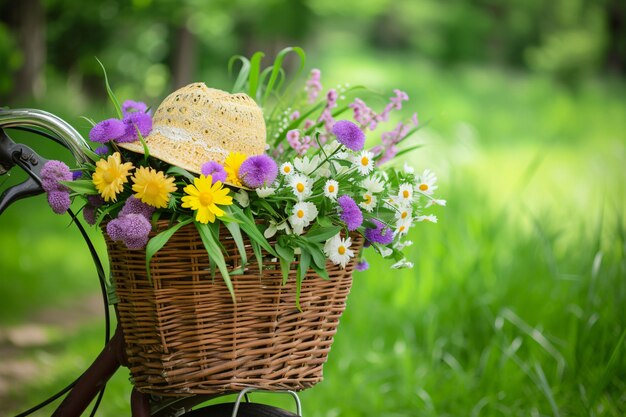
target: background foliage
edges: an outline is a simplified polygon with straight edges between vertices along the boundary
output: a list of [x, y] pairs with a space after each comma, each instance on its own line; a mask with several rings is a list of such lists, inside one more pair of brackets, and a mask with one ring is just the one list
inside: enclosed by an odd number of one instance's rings
[[[162, 0], [79, 2], [72, 0], [27, 0], [0, 3], [0, 93], [3, 105], [39, 107], [61, 115], [86, 135], [88, 127], [81, 114], [97, 119], [111, 115], [95, 55], [105, 63], [118, 98], [142, 99], [154, 106], [175, 87], [197, 79], [227, 90], [233, 84], [226, 71], [228, 57], [261, 49], [269, 54], [295, 43], [306, 48], [310, 66], [320, 67], [325, 89], [341, 83], [365, 84], [385, 93], [396, 87], [407, 91], [422, 121], [431, 121], [413, 140], [426, 145], [406, 160], [418, 169], [433, 168], [440, 177], [440, 194], [449, 204], [436, 212], [441, 222], [416, 228], [412, 233], [414, 270], [391, 273], [384, 261], [355, 276], [354, 287], [320, 386], [302, 393], [306, 416], [623, 416], [626, 412], [625, 306], [626, 302], [626, 177], [626, 108], [624, 83], [626, 2], [616, 0], [501, 1], [497, 0], [396, 1]], [[98, 290], [88, 254], [67, 218], [52, 215], [41, 196], [14, 204], [0, 220], [0, 415], [13, 415], [68, 383], [87, 366], [101, 346], [101, 320], [93, 314], [77, 324], [43, 324], [44, 342], [20, 346], [10, 332], [24, 328], [44, 306], [73, 312], [75, 303]], [[121, 370], [109, 387], [99, 416], [128, 415], [129, 375]], [[49, 158], [64, 156], [57, 149], [21, 135]], [[292, 407], [288, 400], [260, 396], [261, 400]], [[20, 364], [21, 372], [11, 373], [9, 363]], [[38, 370], [28, 378], [28, 367]]]

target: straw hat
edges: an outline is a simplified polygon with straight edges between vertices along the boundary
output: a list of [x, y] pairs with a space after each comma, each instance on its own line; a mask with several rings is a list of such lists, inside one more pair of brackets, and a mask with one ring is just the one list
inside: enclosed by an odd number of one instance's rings
[[[200, 175], [202, 165], [210, 160], [223, 164], [230, 152], [239, 152], [249, 156], [263, 154], [266, 147], [266, 130], [262, 111], [251, 97], [243, 93], [232, 94], [216, 89], [209, 88], [203, 83], [193, 83], [182, 88], [167, 96], [157, 109], [153, 117], [153, 129], [145, 139], [151, 156]], [[131, 143], [118, 143], [120, 147], [139, 153], [145, 153], [140, 142]]]

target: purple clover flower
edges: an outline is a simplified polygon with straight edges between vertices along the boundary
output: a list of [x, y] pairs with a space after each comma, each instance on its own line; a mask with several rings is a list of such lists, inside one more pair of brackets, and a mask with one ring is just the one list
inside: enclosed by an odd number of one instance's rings
[[343, 195], [337, 199], [337, 201], [341, 209], [340, 218], [346, 225], [349, 231], [353, 231], [360, 227], [363, 221], [363, 216], [361, 211], [356, 203], [349, 195]]
[[214, 184], [218, 181], [222, 182], [226, 182], [227, 174], [224, 168], [220, 163], [214, 161], [210, 161], [203, 164], [201, 168], [201, 173], [206, 176], [212, 175], [212, 183]]
[[369, 269], [369, 264], [365, 259], [362, 259], [356, 264], [355, 269], [358, 271], [365, 271], [365, 270]]
[[243, 184], [251, 188], [257, 188], [272, 184], [278, 175], [278, 168], [276, 162], [268, 155], [263, 154], [249, 157], [241, 164], [239, 171], [239, 176], [242, 180]]
[[104, 156], [108, 154], [109, 153], [109, 149], [106, 145], [102, 145], [102, 146], [97, 147], [94, 152], [98, 155], [100, 156]]
[[140, 249], [145, 247], [148, 241], [148, 236], [151, 229], [151, 224], [142, 214], [127, 214], [111, 221], [107, 225], [107, 233], [113, 241], [121, 241], [130, 249]]
[[50, 160], [43, 165], [40, 175], [41, 175], [42, 187], [46, 192], [59, 191], [63, 191], [67, 192], [68, 188], [58, 182], [61, 181], [72, 181], [72, 173], [67, 165], [60, 161], [54, 160]]
[[150, 219], [155, 210], [155, 208], [145, 203], [138, 199], [132, 194], [126, 201], [123, 207], [118, 216], [120, 218], [132, 214], [139, 214], [143, 216], [148, 220]]
[[69, 192], [65, 191], [58, 190], [55, 190], [48, 192], [47, 197], [48, 202], [53, 211], [57, 214], [64, 214], [69, 208], [71, 203], [70, 196]]
[[332, 133], [336, 136], [339, 142], [348, 148], [354, 151], [359, 151], [363, 149], [365, 142], [365, 136], [361, 129], [354, 123], [347, 120], [340, 120], [335, 123], [332, 129]]
[[393, 240], [394, 234], [392, 230], [383, 223], [376, 219], [372, 219], [372, 223], [376, 224], [376, 228], [366, 228], [364, 235], [367, 240], [373, 243], [378, 243], [384, 245], [390, 244]]
[[116, 142], [122, 143], [133, 142], [137, 141], [139, 137], [138, 130], [142, 137], [146, 137], [152, 131], [152, 119], [149, 114], [140, 112], [130, 112], [132, 113], [127, 113], [122, 121], [125, 128], [124, 133], [116, 139]]
[[323, 87], [320, 81], [321, 79], [321, 71], [318, 69], [312, 69], [310, 74], [310, 78], [306, 81], [306, 89], [308, 92], [308, 103], [311, 104], [315, 102], [317, 98]]
[[128, 114], [136, 112], [139, 113], [146, 113], [147, 109], [147, 105], [145, 103], [141, 102], [136, 102], [132, 100], [127, 100], [122, 104], [121, 108], [123, 116], [126, 117]]
[[125, 134], [126, 126], [123, 121], [113, 118], [101, 121], [94, 126], [92, 128], [89, 133], [89, 137], [92, 142], [103, 143], [116, 140]]

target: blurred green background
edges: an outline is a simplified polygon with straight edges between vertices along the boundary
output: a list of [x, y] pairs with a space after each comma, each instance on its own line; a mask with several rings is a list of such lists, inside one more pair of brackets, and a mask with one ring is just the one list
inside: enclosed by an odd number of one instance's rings
[[[619, 0], [471, 0], [341, 0], [220, 0], [148, 0], [89, 2], [74, 0], [0, 1], [0, 106], [41, 108], [62, 116], [86, 135], [89, 125], [80, 115], [99, 120], [111, 114], [96, 56], [106, 67], [118, 98], [142, 100], [154, 107], [174, 88], [196, 80], [227, 90], [233, 83], [226, 70], [229, 56], [263, 50], [270, 57], [285, 46], [300, 45], [307, 51], [307, 69], [320, 68], [325, 89], [344, 83], [364, 84], [386, 94], [399, 87], [411, 96], [406, 117], [414, 110], [430, 124], [411, 140], [425, 145], [405, 159], [418, 170], [431, 167], [439, 176], [439, 197], [447, 199], [448, 207], [435, 209], [439, 224], [421, 224], [412, 231], [409, 255], [416, 268], [399, 272], [370, 256], [371, 270], [355, 275], [353, 290], [325, 371], [325, 382], [301, 394], [305, 416], [622, 416], [626, 414], [626, 211], [626, 83], [626, 2]], [[102, 345], [101, 307], [85, 308], [99, 290], [88, 252], [67, 217], [53, 215], [42, 196], [14, 204], [0, 218], [0, 415], [14, 415], [70, 382], [89, 364]], [[128, 415], [128, 373], [120, 371], [110, 385], [98, 416]], [[52, 146], [41, 145], [45, 157], [68, 157]], [[260, 400], [292, 407], [288, 399], [258, 396]], [[36, 147], [41, 140], [15, 134]], [[104, 246], [93, 231], [99, 250]]]

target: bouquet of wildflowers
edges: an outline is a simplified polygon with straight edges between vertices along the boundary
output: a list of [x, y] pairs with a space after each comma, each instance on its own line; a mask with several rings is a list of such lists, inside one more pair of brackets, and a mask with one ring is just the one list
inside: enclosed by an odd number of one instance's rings
[[[371, 108], [358, 94], [363, 88], [344, 86], [324, 91], [319, 70], [312, 70], [303, 88], [285, 87], [282, 61], [289, 52], [297, 53], [304, 65], [304, 52], [298, 48], [287, 48], [278, 55], [272, 66], [261, 71], [261, 52], [249, 59], [237, 56], [230, 64], [241, 61], [241, 69], [232, 93], [245, 92], [262, 110], [262, 127], [255, 130], [263, 139], [261, 148], [243, 148], [235, 141], [236, 151], [203, 147], [214, 152], [205, 160], [198, 160], [195, 152], [183, 152], [182, 143], [197, 141], [184, 125], [173, 125], [171, 114], [192, 112], [194, 103], [175, 109], [164, 101], [154, 116], [146, 104], [128, 100], [119, 106], [107, 83], [107, 88], [117, 111], [117, 117], [94, 123], [88, 137], [99, 146], [91, 154], [93, 161], [72, 170], [60, 161], [49, 161], [42, 171], [42, 182], [50, 205], [56, 213], [65, 213], [74, 197], [82, 198], [85, 221], [92, 225], [105, 224], [110, 240], [123, 242], [129, 250], [145, 250], [147, 268], [152, 257], [180, 227], [191, 223], [196, 226], [209, 255], [232, 292], [231, 276], [238, 272], [227, 268], [217, 237], [220, 224], [228, 229], [241, 249], [244, 245], [242, 235], [247, 235], [256, 253], [263, 249], [280, 261], [286, 279], [291, 261], [300, 260], [299, 278], [311, 268], [322, 277], [327, 277], [327, 262], [344, 267], [354, 259], [359, 271], [367, 268], [364, 251], [395, 259], [394, 268], [412, 267], [401, 251], [412, 243], [406, 237], [413, 224], [425, 221], [436, 222], [438, 218], [423, 211], [433, 205], [445, 205], [445, 201], [435, 197], [437, 179], [429, 169], [418, 173], [408, 165], [398, 168], [393, 159], [418, 147], [405, 145], [404, 141], [419, 129], [417, 114], [391, 127], [385, 127], [392, 113], [401, 109], [409, 96], [397, 89], [382, 109]], [[196, 105], [206, 87], [195, 83], [189, 95], [171, 95], [172, 103], [189, 96]], [[206, 118], [227, 131], [220, 118], [229, 106], [218, 104], [218, 112]], [[157, 219], [168, 219], [170, 228], [155, 235], [154, 226]], [[353, 246], [354, 237], [360, 235], [365, 238], [365, 248]], [[229, 98], [228, 93], [209, 89], [212, 96]], [[213, 128], [198, 128], [207, 135], [215, 135]], [[158, 152], [159, 146], [168, 148], [166, 152]], [[238, 127], [229, 130], [236, 135]]]

